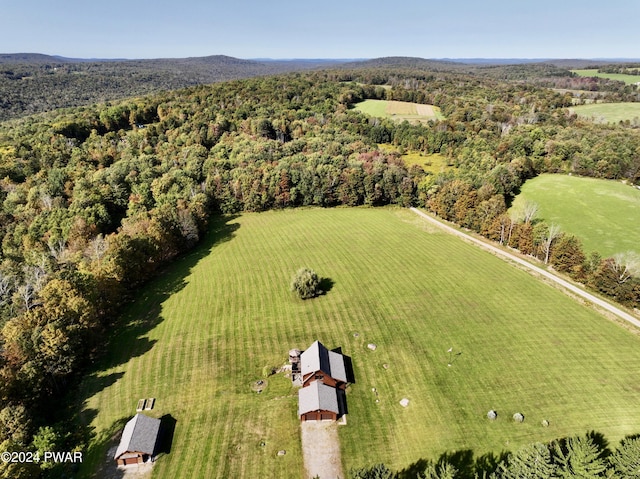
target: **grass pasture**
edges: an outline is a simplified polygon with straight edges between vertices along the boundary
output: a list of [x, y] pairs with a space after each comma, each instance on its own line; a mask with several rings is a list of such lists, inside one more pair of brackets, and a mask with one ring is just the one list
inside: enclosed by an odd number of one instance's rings
[[586, 77], [592, 77], [605, 78], [624, 82], [626, 84], [633, 84], [640, 83], [640, 76], [636, 75], [623, 74], [615, 73], [602, 73], [595, 69], [577, 69], [571, 71], [579, 76]]
[[593, 103], [571, 107], [570, 110], [575, 113], [580, 117], [592, 120], [599, 123], [617, 123], [623, 121], [627, 121], [640, 123], [640, 103], [630, 102], [624, 102], [620, 103]]
[[[82, 384], [84, 417], [97, 436], [83, 462], [82, 478], [104, 459], [111, 437], [134, 412], [138, 398], [156, 397], [155, 417], [170, 415], [176, 427], [169, 453], [158, 457], [152, 478], [300, 478], [302, 471], [296, 391], [281, 372], [265, 378], [272, 367], [285, 363], [289, 348], [309, 346], [315, 338], [352, 356], [357, 383], [348, 388], [348, 424], [340, 429], [344, 469], [381, 462], [397, 469], [456, 450], [480, 456], [514, 449], [522, 444], [596, 430], [614, 443], [626, 435], [640, 432], [640, 392], [635, 365], [640, 361], [640, 337], [504, 261], [431, 227], [405, 209], [288, 209], [219, 220], [199, 249], [177, 263], [141, 292], [139, 300], [129, 308], [100, 369]], [[308, 301], [297, 300], [288, 289], [291, 276], [299, 266], [313, 267], [332, 286], [326, 295]], [[259, 395], [251, 387], [260, 378], [266, 379], [266, 388]], [[526, 415], [523, 425], [510, 420], [515, 411]], [[490, 408], [499, 411], [496, 422], [485, 419]], [[409, 407], [399, 405], [402, 398], [409, 398]], [[368, 350], [367, 343], [376, 343], [376, 351]], [[549, 428], [540, 426], [543, 419], [550, 420]]]
[[428, 105], [407, 102], [369, 99], [355, 104], [355, 109], [371, 116], [385, 118], [390, 118], [397, 122], [407, 121], [415, 123], [418, 122], [427, 122], [431, 120], [444, 119], [439, 107]]
[[640, 246], [638, 242], [640, 235], [640, 190], [619, 182], [591, 178], [562, 175], [544, 174], [528, 181], [521, 187], [521, 192], [514, 201], [512, 209], [517, 209], [526, 200], [533, 201], [539, 205], [539, 217], [550, 223], [555, 223], [561, 226], [563, 230], [579, 237], [582, 241], [586, 251], [597, 251], [606, 257], [620, 252], [634, 251], [640, 254]]

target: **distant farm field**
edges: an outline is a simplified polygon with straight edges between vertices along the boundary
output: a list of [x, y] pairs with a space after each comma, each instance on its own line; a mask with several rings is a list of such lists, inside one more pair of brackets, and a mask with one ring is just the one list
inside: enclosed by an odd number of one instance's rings
[[432, 105], [395, 101], [379, 100], [370, 99], [356, 104], [355, 109], [371, 116], [386, 118], [390, 118], [397, 121], [422, 122], [426, 122], [430, 120], [443, 119], [444, 117], [440, 111], [440, 108]]
[[596, 69], [577, 69], [571, 71], [579, 76], [588, 77], [594, 77], [605, 78], [613, 80], [621, 81], [627, 84], [633, 84], [640, 83], [640, 75], [619, 74], [615, 73], [601, 73]]
[[546, 174], [527, 181], [521, 188], [521, 192], [515, 199], [512, 209], [517, 209], [525, 201], [533, 201], [539, 205], [539, 217], [550, 223], [555, 223], [561, 226], [563, 230], [579, 237], [587, 251], [596, 251], [605, 256], [628, 251], [635, 251], [640, 254], [640, 189], [614, 181], [563, 175], [550, 175]]
[[571, 107], [570, 110], [574, 112], [580, 117], [593, 120], [600, 123], [617, 123], [621, 121], [637, 121], [640, 125], [640, 103], [629, 102], [623, 103], [593, 103]]
[[[396, 470], [452, 451], [497, 455], [526, 443], [596, 430], [614, 444], [627, 434], [640, 433], [640, 391], [635, 364], [640, 363], [640, 337], [521, 270], [461, 240], [434, 229], [406, 209], [288, 209], [219, 220], [199, 249], [174, 265], [140, 293], [116, 330], [107, 360], [82, 385], [84, 416], [96, 435], [83, 463], [82, 478], [101, 462], [113, 467], [107, 452], [140, 398], [155, 397], [156, 405], [149, 415], [170, 417], [175, 428], [169, 454], [159, 455], [152, 478], [299, 478], [303, 476], [296, 391], [282, 372], [270, 376], [271, 369], [285, 363], [291, 347], [305, 348], [316, 339], [352, 357], [356, 380], [347, 393], [349, 413], [346, 426], [339, 427], [344, 469], [383, 462]], [[288, 288], [291, 275], [302, 265], [314, 268], [330, 288], [326, 295], [305, 302], [294, 297]], [[521, 425], [510, 419], [518, 411], [526, 417]], [[496, 422], [485, 418], [491, 408], [499, 412]], [[265, 381], [261, 394], [253, 387], [260, 378]], [[410, 401], [406, 408], [399, 403], [404, 397]]]

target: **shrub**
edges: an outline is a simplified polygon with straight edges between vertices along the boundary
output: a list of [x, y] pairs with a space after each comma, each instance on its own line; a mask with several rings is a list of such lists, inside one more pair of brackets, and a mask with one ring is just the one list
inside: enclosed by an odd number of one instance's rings
[[301, 268], [296, 273], [291, 284], [291, 291], [295, 292], [301, 299], [310, 299], [320, 294], [320, 280], [317, 274], [312, 270], [308, 268]]

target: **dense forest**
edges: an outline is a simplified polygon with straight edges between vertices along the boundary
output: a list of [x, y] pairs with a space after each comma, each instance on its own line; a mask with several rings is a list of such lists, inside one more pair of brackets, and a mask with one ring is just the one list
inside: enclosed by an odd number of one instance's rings
[[[568, 111], [574, 96], [529, 83], [455, 71], [431, 71], [397, 63], [385, 66], [335, 69], [231, 81], [15, 119], [0, 124], [0, 376], [0, 439], [4, 450], [71, 450], [87, 442], [85, 431], [77, 431], [53, 404], [61, 404], [91, 362], [101, 355], [107, 331], [122, 304], [167, 263], [198, 244], [212, 215], [302, 206], [413, 205], [425, 207], [443, 218], [533, 256], [622, 303], [636, 308], [640, 301], [640, 281], [623, 258], [586, 257], [578, 240], [536, 220], [534, 210], [508, 216], [507, 208], [523, 181], [545, 171], [640, 182], [640, 131], [628, 125], [598, 125], [580, 120]], [[447, 119], [419, 125], [368, 117], [351, 108], [363, 99], [389, 99], [431, 104], [439, 106]], [[436, 176], [404, 163], [400, 154], [381, 151], [380, 143], [389, 143], [401, 150], [444, 155], [454, 167]], [[0, 477], [36, 477], [36, 465], [0, 464]]]

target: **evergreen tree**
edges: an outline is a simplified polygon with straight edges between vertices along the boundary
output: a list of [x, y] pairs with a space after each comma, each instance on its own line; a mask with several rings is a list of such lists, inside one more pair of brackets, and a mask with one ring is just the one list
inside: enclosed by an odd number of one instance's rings
[[622, 439], [620, 446], [616, 450], [609, 458], [609, 462], [612, 466], [616, 478], [623, 479], [636, 479], [640, 478], [640, 437]]
[[567, 439], [555, 445], [555, 462], [558, 467], [558, 477], [566, 479], [594, 479], [602, 477], [607, 468], [606, 462], [603, 458], [603, 452], [594, 442], [590, 436], [577, 436], [567, 438]]
[[503, 479], [543, 479], [556, 478], [556, 467], [552, 461], [551, 455], [548, 447], [541, 443], [535, 443], [523, 447], [508, 456], [507, 460], [501, 463], [498, 468], [497, 473], [498, 478]]

